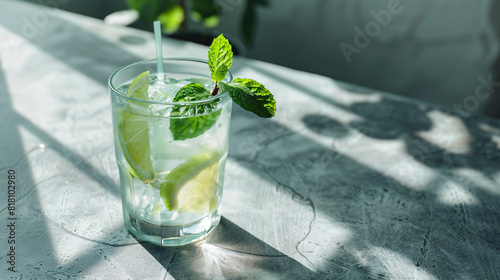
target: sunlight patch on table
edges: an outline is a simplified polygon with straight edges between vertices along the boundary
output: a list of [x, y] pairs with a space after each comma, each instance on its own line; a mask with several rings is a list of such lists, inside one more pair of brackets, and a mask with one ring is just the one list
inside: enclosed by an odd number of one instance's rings
[[459, 154], [466, 154], [470, 152], [471, 138], [467, 128], [459, 117], [453, 116], [440, 111], [435, 110], [428, 113], [427, 116], [432, 122], [432, 128], [429, 130], [417, 132], [417, 135], [428, 142], [450, 153]]
[[[279, 262], [279, 257], [268, 257], [237, 252], [237, 251], [228, 250], [211, 243], [203, 243], [199, 245], [199, 258], [193, 258], [193, 262], [190, 264], [191, 270], [196, 271], [196, 274], [201, 275], [207, 279], [214, 275], [230, 275], [233, 277], [242, 277], [254, 279], [257, 279], [263, 275], [269, 275], [270, 273], [269, 268], [265, 268], [274, 262]], [[279, 274], [276, 270], [274, 273]], [[264, 261], [267, 265], [263, 265]]]
[[[236, 161], [229, 158], [227, 163], [223, 204], [223, 216], [231, 221], [247, 233], [259, 240], [268, 244], [270, 248], [256, 246], [247, 248], [244, 244], [232, 249], [265, 255], [278, 253], [287, 255], [311, 270], [322, 267], [338, 249], [335, 245], [324, 246], [327, 244], [336, 244], [335, 240], [347, 243], [351, 238], [352, 233], [345, 223], [335, 221], [333, 217], [321, 213], [320, 206], [312, 204], [312, 200], [307, 196], [313, 186], [305, 185], [290, 169], [275, 171], [263, 172], [259, 170], [252, 170], [243, 162]], [[226, 246], [235, 246], [230, 243]], [[238, 174], [237, 178], [232, 174]]]
[[298, 248], [306, 259], [314, 265], [315, 269], [324, 273], [328, 273], [331, 272], [332, 266], [332, 261], [335, 257], [340, 256], [345, 253], [345, 249], [355, 236], [355, 232], [350, 227], [349, 223], [335, 221], [334, 217], [326, 215], [319, 212], [317, 218], [312, 225], [311, 232], [305, 240], [299, 244]]
[[376, 246], [371, 246], [369, 254], [371, 255], [368, 268], [372, 272], [377, 275], [381, 274], [386, 276], [386, 279], [408, 279], [431, 280], [437, 280], [438, 278], [428, 272], [422, 267], [418, 267], [407, 257], [401, 254], [387, 248]]
[[461, 185], [457, 184], [457, 183], [449, 181], [439, 186], [436, 193], [437, 199], [444, 204], [449, 206], [465, 204], [466, 205], [474, 205], [480, 203], [476, 196], [467, 190]]
[[398, 184], [414, 190], [421, 191], [427, 189], [430, 182], [434, 179], [436, 174], [433, 169], [418, 161], [412, 156], [407, 154], [405, 144], [399, 140], [379, 140], [364, 136], [358, 132], [349, 137], [337, 141], [336, 149], [343, 154], [382, 174], [387, 177], [387, 182], [392, 184], [391, 179]]
[[[335, 109], [332, 112], [326, 113], [323, 116], [330, 118], [330, 122], [336, 122], [337, 130], [345, 130], [337, 136], [325, 135], [320, 132], [313, 131], [305, 125], [293, 125], [294, 122], [282, 122], [279, 119], [279, 124], [312, 141], [319, 144], [328, 149], [339, 153], [386, 176], [389, 181], [393, 180], [399, 184], [415, 190], [425, 190], [436, 175], [435, 171], [430, 167], [417, 160], [406, 152], [407, 147], [405, 143], [399, 139], [388, 140], [384, 139], [377, 139], [367, 136], [359, 131], [348, 126], [349, 120], [336, 120]], [[294, 147], [299, 150], [303, 147], [307, 148], [307, 145]], [[360, 118], [357, 116], [353, 116], [350, 121]]]
[[394, 180], [400, 184], [414, 190], [421, 191], [425, 190], [429, 187], [429, 183], [436, 177], [436, 173], [433, 169], [409, 156], [400, 155], [399, 158], [389, 163], [383, 167], [385, 165], [380, 166], [375, 163], [373, 164], [373, 168], [377, 169], [381, 172], [386, 176]]
[[491, 125], [490, 125], [486, 123], [479, 123], [478, 126], [479, 129], [488, 133], [500, 134], [500, 129]]
[[500, 148], [500, 136], [492, 136], [492, 142], [495, 143], [496, 146], [499, 150]]
[[357, 85], [354, 85], [338, 81], [333, 80], [329, 80], [329, 84], [330, 92], [335, 94], [331, 94], [331, 99], [337, 103], [346, 106], [350, 106], [356, 103], [372, 103], [374, 104], [383, 102], [383, 97], [381, 93], [374, 90]]
[[2, 40], [0, 40], [0, 58], [4, 59], [9, 56], [11, 56], [19, 52], [19, 48], [26, 42], [24, 38], [12, 32], [0, 25], [0, 35], [2, 38]]
[[[228, 158], [225, 175], [223, 204], [223, 215], [238, 226], [282, 253], [289, 255], [296, 253], [296, 246], [308, 233], [310, 229], [310, 223], [314, 221], [314, 210], [309, 200], [301, 195], [301, 190], [285, 186], [276, 183], [281, 179], [260, 170], [252, 170], [244, 163], [232, 160]], [[238, 173], [238, 177], [233, 176]]]
[[500, 195], [500, 172], [495, 173], [492, 178], [488, 178], [485, 174], [476, 170], [468, 168], [461, 168], [454, 171], [457, 175], [469, 181], [469, 185], [476, 187], [491, 194], [496, 195]]

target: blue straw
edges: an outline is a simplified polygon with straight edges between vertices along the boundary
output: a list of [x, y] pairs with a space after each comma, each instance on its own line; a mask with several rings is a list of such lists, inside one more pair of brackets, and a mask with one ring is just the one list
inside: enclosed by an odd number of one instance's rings
[[158, 76], [159, 80], [161, 76], [162, 79], [164, 74], [163, 61], [162, 47], [161, 32], [161, 26], [159, 21], [155, 21], [154, 24], [154, 31], [156, 48], [157, 64], [157, 68]]

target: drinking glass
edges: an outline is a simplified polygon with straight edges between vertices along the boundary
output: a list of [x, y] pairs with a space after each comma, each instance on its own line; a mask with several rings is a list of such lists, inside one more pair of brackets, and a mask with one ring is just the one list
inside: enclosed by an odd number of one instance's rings
[[[157, 62], [153, 59], [140, 62], [123, 67], [117, 70], [110, 76], [108, 85], [112, 103], [112, 113], [116, 159], [119, 169], [124, 222], [126, 227], [137, 239], [163, 246], [183, 245], [203, 238], [219, 224], [221, 216], [220, 212], [223, 189], [225, 163], [227, 156], [232, 102], [227, 92], [221, 92], [204, 100], [192, 101], [174, 102], [173, 97], [178, 90], [185, 85], [194, 82], [213, 88], [207, 61], [192, 59], [164, 59], [163, 61], [164, 73], [157, 73]], [[148, 90], [148, 100], [142, 100], [126, 94], [134, 78], [148, 70], [151, 78]], [[230, 82], [233, 78], [229, 72], [223, 82]]]

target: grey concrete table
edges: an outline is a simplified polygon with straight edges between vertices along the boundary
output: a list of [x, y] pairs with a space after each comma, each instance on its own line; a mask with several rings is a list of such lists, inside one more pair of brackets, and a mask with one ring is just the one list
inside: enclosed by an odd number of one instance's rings
[[[192, 245], [174, 248], [161, 248], [136, 241], [123, 227], [117, 169], [114, 159], [110, 105], [106, 81], [111, 72], [121, 66], [154, 56], [153, 34], [131, 29], [108, 26], [97, 20], [21, 2], [0, 0], [0, 134], [1, 140], [0, 183], [0, 279], [439, 279], [500, 279], [500, 122], [413, 101], [339, 82], [328, 78], [243, 58], [236, 59], [233, 72], [236, 76], [251, 77], [264, 83], [275, 95], [278, 105], [277, 117], [265, 121], [234, 107], [221, 224], [207, 239]], [[164, 56], [206, 58], [207, 48], [189, 43], [164, 39]]]

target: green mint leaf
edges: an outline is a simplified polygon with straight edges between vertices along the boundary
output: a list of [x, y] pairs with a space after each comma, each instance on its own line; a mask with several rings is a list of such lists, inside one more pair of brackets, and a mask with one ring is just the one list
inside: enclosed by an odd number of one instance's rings
[[246, 110], [252, 112], [261, 117], [268, 118], [275, 116], [276, 107], [276, 103], [273, 96], [263, 85], [256, 81], [249, 79], [238, 78], [229, 83], [220, 83], [221, 91], [229, 91], [229, 95], [234, 102]]
[[196, 83], [190, 83], [179, 90], [176, 94], [173, 100], [173, 102], [189, 102], [193, 101], [200, 100], [207, 98], [210, 96], [210, 91], [206, 89], [203, 85]]
[[[221, 113], [221, 109], [217, 110], [218, 101], [214, 100], [213, 102], [207, 104], [184, 106], [180, 106], [173, 108], [170, 114], [171, 118], [170, 123], [170, 129], [173, 135], [174, 140], [184, 140], [197, 137], [201, 135], [212, 127], [216, 122]], [[173, 100], [175, 102], [188, 102], [206, 99], [206, 98], [210, 97], [210, 92], [200, 84], [192, 83], [185, 86], [179, 90]]]
[[211, 73], [211, 77], [213, 81], [218, 82], [222, 81], [226, 75], [230, 68], [232, 64], [232, 59], [233, 55], [231, 46], [228, 40], [221, 34], [216, 38], [213, 41], [209, 49], [208, 58], [208, 62]]
[[221, 113], [221, 109], [220, 109], [209, 114], [205, 115], [190, 117], [186, 117], [178, 119], [171, 119], [170, 128], [173, 134], [174, 140], [184, 140], [194, 138], [201, 135], [213, 126], [216, 122], [218, 118]]

